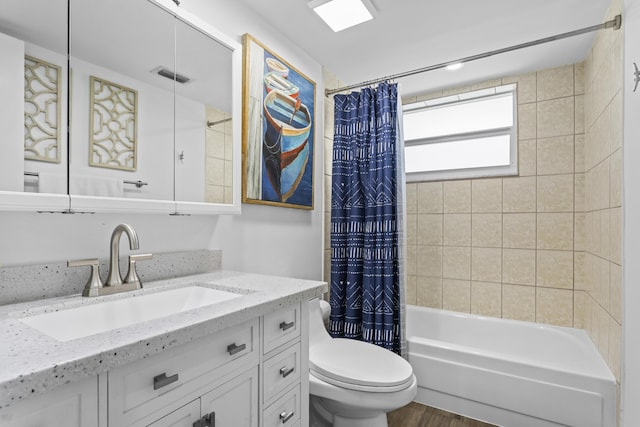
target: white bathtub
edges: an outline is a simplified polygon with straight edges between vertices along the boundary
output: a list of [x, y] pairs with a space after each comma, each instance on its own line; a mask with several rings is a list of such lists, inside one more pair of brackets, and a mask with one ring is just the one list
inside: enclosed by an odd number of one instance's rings
[[408, 305], [407, 310], [407, 332], [409, 359], [418, 380], [417, 402], [501, 426], [512, 427], [545, 426], [612, 427], [616, 425], [616, 383], [613, 375], [584, 330], [465, 314]]

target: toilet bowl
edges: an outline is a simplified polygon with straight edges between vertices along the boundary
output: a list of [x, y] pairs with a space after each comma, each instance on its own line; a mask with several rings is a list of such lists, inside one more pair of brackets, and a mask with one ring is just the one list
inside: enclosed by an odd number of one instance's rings
[[328, 311], [325, 305], [321, 306], [321, 301], [316, 299], [309, 302], [310, 327], [309, 368], [310, 410], [310, 427], [388, 427], [386, 414], [411, 402], [417, 393], [417, 382], [411, 366], [406, 360], [392, 352], [372, 344], [350, 339], [332, 338], [326, 330], [322, 315], [328, 316]]

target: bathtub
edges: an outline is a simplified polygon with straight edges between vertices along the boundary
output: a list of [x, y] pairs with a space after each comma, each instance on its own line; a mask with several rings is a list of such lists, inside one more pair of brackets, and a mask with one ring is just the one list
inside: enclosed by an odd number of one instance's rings
[[512, 427], [544, 426], [611, 427], [616, 426], [616, 383], [615, 378], [591, 341], [583, 330], [458, 313], [408, 305], [407, 320], [408, 357], [418, 380], [417, 402], [501, 426]]

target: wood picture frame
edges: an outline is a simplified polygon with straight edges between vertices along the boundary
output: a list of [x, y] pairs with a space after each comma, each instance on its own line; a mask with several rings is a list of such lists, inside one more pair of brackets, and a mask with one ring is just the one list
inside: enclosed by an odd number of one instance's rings
[[315, 117], [316, 111], [315, 98], [316, 84], [301, 72], [250, 35], [246, 33], [243, 37], [243, 63], [242, 166], [243, 170], [242, 189], [242, 202], [303, 209], [314, 209], [314, 179]]

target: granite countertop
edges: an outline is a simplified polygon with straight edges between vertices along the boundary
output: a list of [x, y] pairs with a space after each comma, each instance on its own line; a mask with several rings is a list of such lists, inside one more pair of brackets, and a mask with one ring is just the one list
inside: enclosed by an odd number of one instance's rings
[[[143, 290], [87, 299], [78, 295], [0, 306], [0, 409], [26, 398], [48, 392], [59, 386], [93, 375], [104, 373], [109, 370], [190, 342], [218, 331], [244, 322], [297, 302], [319, 297], [327, 288], [324, 282], [224, 271], [208, 273], [145, 283]], [[24, 317], [117, 299], [127, 298], [141, 294], [188, 286], [193, 284], [243, 294], [241, 297], [86, 337], [60, 342], [23, 323], [20, 319]]]

